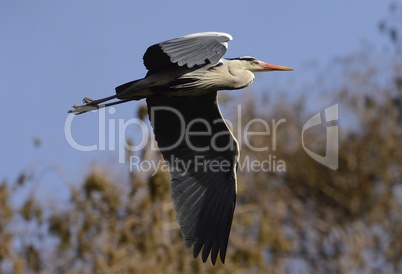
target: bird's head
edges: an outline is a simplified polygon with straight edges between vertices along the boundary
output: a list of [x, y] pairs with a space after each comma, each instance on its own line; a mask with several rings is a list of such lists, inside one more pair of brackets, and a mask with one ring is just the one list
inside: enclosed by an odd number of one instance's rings
[[289, 71], [293, 70], [292, 68], [283, 66], [266, 63], [259, 60], [255, 58], [249, 56], [245, 56], [243, 57], [235, 58], [241, 62], [244, 69], [248, 70], [252, 72], [271, 71]]

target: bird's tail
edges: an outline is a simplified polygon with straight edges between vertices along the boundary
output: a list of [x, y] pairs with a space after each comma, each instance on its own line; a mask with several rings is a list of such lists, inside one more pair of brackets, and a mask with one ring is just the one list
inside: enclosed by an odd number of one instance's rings
[[[102, 98], [97, 100], [93, 100], [87, 97], [84, 98], [83, 101], [84, 104], [80, 105], [73, 105], [73, 109], [68, 111], [68, 113], [73, 113], [77, 115], [102, 108], [123, 103], [130, 101], [143, 99], [147, 97], [149, 91], [144, 90], [144, 91], [133, 89], [133, 84], [142, 80], [135, 80], [122, 85], [116, 87], [116, 94], [108, 97]], [[118, 101], [110, 102], [111, 103], [101, 104], [114, 99], [118, 99]]]
[[121, 85], [116, 87], [115, 89], [116, 93], [116, 96], [119, 97], [119, 94], [125, 93], [123, 92], [126, 91], [136, 83], [144, 79], [140, 79], [138, 80], [132, 81]]

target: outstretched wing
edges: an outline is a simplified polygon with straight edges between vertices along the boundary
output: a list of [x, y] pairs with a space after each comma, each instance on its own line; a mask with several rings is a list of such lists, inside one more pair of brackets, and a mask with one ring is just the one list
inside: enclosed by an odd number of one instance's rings
[[230, 34], [218, 32], [203, 32], [188, 35], [156, 44], [148, 48], [144, 55], [143, 59], [145, 67], [152, 73], [173, 64], [181, 66], [187, 65], [190, 69], [196, 65], [202, 65], [208, 63], [215, 64], [222, 58], [226, 51], [228, 46], [227, 42], [233, 39]]
[[217, 92], [195, 97], [174, 97], [170, 98], [162, 97], [147, 98], [148, 110], [158, 146], [165, 159], [169, 164], [171, 175], [172, 196], [177, 217], [187, 249], [194, 246], [193, 253], [195, 259], [203, 249], [201, 259], [205, 262], [210, 254], [212, 263], [215, 264], [219, 252], [221, 261], [224, 262], [236, 199], [236, 170], [238, 155], [238, 149], [237, 142], [232, 135], [222, 117], [217, 104]]

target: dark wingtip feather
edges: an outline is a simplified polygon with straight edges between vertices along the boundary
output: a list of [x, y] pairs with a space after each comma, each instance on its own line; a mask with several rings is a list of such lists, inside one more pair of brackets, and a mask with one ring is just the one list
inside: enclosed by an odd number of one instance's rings
[[[212, 241], [210, 238], [204, 245], [203, 251], [202, 254], [202, 259], [204, 262], [209, 258], [207, 257], [211, 254], [210, 253], [212, 246]], [[211, 255], [211, 260], [212, 262], [216, 261], [216, 258], [213, 258]]]
[[[197, 242], [194, 244], [193, 251], [193, 257], [196, 258], [197, 258], [201, 250], [203, 245]], [[205, 263], [204, 259], [203, 262]]]
[[213, 265], [215, 265], [217, 260], [217, 255], [213, 256], [211, 252], [211, 261]]
[[143, 61], [144, 65], [148, 70], [148, 75], [160, 70], [169, 66], [176, 65], [171, 63], [170, 58], [166, 53], [164, 53], [159, 44], [155, 44], [155, 45], [150, 46], [146, 51], [143, 57]]
[[224, 246], [224, 247], [220, 249], [220, 259], [223, 264], [225, 263], [226, 254], [227, 246]]
[[212, 248], [211, 253], [211, 261], [213, 264], [214, 265], [215, 265], [217, 257], [218, 257], [219, 247], [218, 245], [214, 245]]

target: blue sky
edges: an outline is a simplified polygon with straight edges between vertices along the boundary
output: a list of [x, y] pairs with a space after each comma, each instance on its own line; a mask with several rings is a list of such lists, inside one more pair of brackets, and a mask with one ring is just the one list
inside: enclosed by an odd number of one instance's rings
[[[68, 110], [85, 96], [99, 98], [113, 94], [115, 86], [144, 76], [146, 71], [142, 64], [142, 56], [147, 47], [157, 42], [191, 33], [203, 31], [221, 31], [230, 33], [235, 39], [229, 44], [228, 57], [250, 55], [268, 62], [294, 67], [295, 71], [291, 73], [258, 75], [255, 84], [255, 90], [279, 78], [284, 82], [303, 78], [303, 69], [308, 62], [315, 61], [325, 63], [337, 56], [341, 56], [358, 50], [362, 41], [366, 40], [376, 45], [381, 45], [385, 39], [378, 31], [377, 22], [388, 14], [387, 1], [295, 1], [216, 1], [207, 0], [195, 2], [185, 1], [94, 1], [56, 1], [52, 0], [20, 1], [0, 1], [0, 88], [2, 96], [1, 135], [1, 167], [0, 179], [14, 180], [20, 171], [33, 168], [42, 173], [47, 188], [50, 192], [59, 191], [60, 185], [52, 182], [80, 180], [93, 160], [112, 165], [118, 160], [116, 154], [109, 152], [82, 152], [74, 150], [66, 141], [64, 134], [64, 125]], [[74, 121], [73, 131], [77, 139], [84, 144], [95, 144], [98, 138], [97, 115], [91, 114], [77, 117]], [[134, 115], [137, 103], [118, 106], [115, 118], [128, 118]], [[54, 172], [51, 167], [63, 167], [64, 179]], [[42, 146], [36, 149], [33, 144], [34, 137], [42, 140]]]

